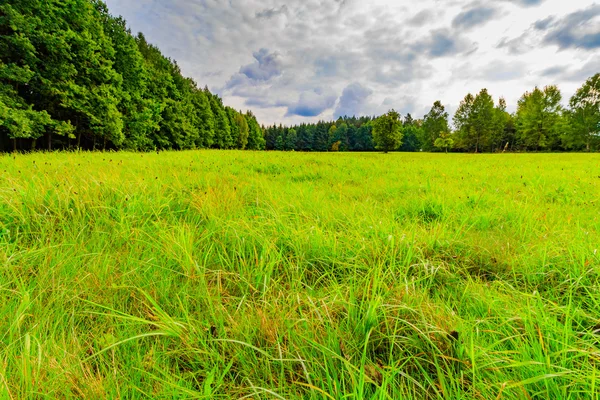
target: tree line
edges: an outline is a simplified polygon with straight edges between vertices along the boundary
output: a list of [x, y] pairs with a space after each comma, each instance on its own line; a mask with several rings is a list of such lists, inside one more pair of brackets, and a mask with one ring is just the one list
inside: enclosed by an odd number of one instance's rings
[[212, 148], [225, 149], [264, 149], [265, 144], [262, 129], [251, 111], [243, 113], [224, 105], [221, 99], [206, 88], [199, 88], [193, 80], [183, 76], [176, 62], [164, 56], [158, 48], [147, 42], [143, 34], [132, 35], [124, 19], [111, 16], [101, 0], [20, 0], [0, 3], [0, 151], [39, 149], [125, 149], [138, 150]]
[[394, 109], [381, 117], [343, 117], [335, 121], [287, 127], [280, 125], [265, 128], [266, 149], [271, 150], [321, 151], [423, 151], [430, 152], [451, 150], [465, 152], [536, 151], [600, 151], [600, 74], [596, 74], [585, 82], [571, 98], [567, 107], [562, 106], [562, 95], [557, 86], [537, 87], [523, 95], [518, 102], [516, 113], [508, 113], [506, 101], [501, 97], [496, 104], [486, 88], [475, 94], [468, 94], [461, 102], [451, 121], [448, 113], [441, 101], [436, 101], [428, 113], [421, 119], [415, 119], [408, 113], [403, 119]]
[[403, 117], [394, 111], [380, 117], [343, 117], [334, 121], [288, 127], [280, 126], [261, 127], [250, 110], [244, 113], [224, 105], [219, 97], [182, 74], [176, 62], [166, 57], [141, 34], [133, 35], [122, 18], [112, 16], [102, 0], [20, 0], [0, 3], [0, 151], [39, 149], [127, 149], [136, 150], [214, 148], [229, 149], [318, 151], [442, 151], [487, 152], [510, 151], [594, 151], [600, 150], [600, 73], [588, 79], [570, 100], [567, 107], [562, 107], [562, 94], [556, 86], [536, 88], [520, 97], [515, 114], [507, 112], [506, 100], [500, 98], [496, 103], [486, 89], [464, 97], [451, 121], [442, 103], [438, 100], [423, 118], [415, 119], [409, 114]]

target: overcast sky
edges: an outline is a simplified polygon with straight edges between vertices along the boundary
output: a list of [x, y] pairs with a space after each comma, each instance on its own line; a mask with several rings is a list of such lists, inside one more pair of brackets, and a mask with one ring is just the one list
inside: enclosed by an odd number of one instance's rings
[[134, 32], [141, 31], [168, 56], [176, 60], [184, 73], [222, 96], [226, 104], [239, 109], [252, 109], [262, 124], [311, 122], [321, 119], [329, 120], [342, 115], [379, 115], [391, 108], [421, 118], [436, 100], [441, 100], [452, 114], [467, 93], [487, 88], [496, 100], [501, 96], [505, 97], [512, 112], [523, 92], [538, 86], [558, 84], [566, 101], [586, 78], [600, 71], [600, 3], [590, 0], [501, 0], [472, 2], [468, 0], [185, 0], [106, 0], [111, 13], [125, 18]]

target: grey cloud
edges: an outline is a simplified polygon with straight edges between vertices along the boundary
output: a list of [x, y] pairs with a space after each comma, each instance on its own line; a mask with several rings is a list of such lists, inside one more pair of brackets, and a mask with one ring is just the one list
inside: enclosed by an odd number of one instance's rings
[[[392, 107], [405, 112], [410, 110], [418, 117], [422, 107], [429, 108], [435, 98], [462, 97], [460, 86], [470, 80], [503, 81], [526, 77], [528, 70], [510, 61], [539, 47], [544, 39], [560, 44], [549, 35], [574, 18], [566, 13], [538, 22], [525, 32], [504, 39], [496, 46], [510, 54], [488, 48], [490, 38], [508, 31], [512, 18], [518, 18], [522, 7], [542, 4], [543, 0], [504, 0], [495, 2], [482, 0], [426, 0], [422, 2], [391, 0], [367, 2], [356, 0], [262, 0], [233, 1], [229, 0], [107, 0], [112, 12], [124, 14], [133, 31], [141, 31], [168, 56], [177, 59], [184, 73], [223, 96], [225, 103], [239, 108], [245, 105], [259, 112], [265, 123], [301, 121], [332, 117], [335, 112], [366, 114], [383, 112]], [[564, 71], [545, 71], [559, 82], [570, 81], [587, 74], [598, 66], [589, 60], [578, 66], [572, 50], [567, 51]], [[595, 48], [594, 19], [581, 18], [567, 30], [577, 41], [581, 48]], [[480, 38], [470, 27], [484, 23], [491, 18], [501, 18], [507, 24], [490, 35]], [[447, 80], [446, 73], [455, 71], [459, 63], [470, 67], [474, 62], [485, 63], [483, 68], [470, 70], [469, 74]], [[544, 66], [544, 60], [536, 60], [526, 67], [540, 71], [554, 64]], [[486, 51], [476, 58], [471, 56], [479, 42]], [[455, 27], [445, 18], [439, 18], [442, 12], [456, 17]], [[489, 67], [486, 62], [494, 59], [505, 60], [503, 66], [493, 61]], [[491, 17], [481, 9], [500, 10]], [[410, 101], [399, 96], [407, 93], [416, 97]], [[574, 11], [578, 8], [567, 2], [568, 9]], [[251, 59], [249, 52], [263, 48], [268, 50], [258, 50]], [[576, 48], [572, 41], [568, 42], [568, 49]], [[382, 104], [386, 97], [392, 99], [389, 104]], [[516, 85], [506, 85], [509, 92]], [[329, 88], [314, 91], [315, 87]]]
[[364, 112], [370, 96], [374, 93], [371, 89], [365, 87], [359, 83], [352, 83], [345, 88], [340, 99], [334, 114], [335, 118], [347, 116], [357, 116]]
[[385, 98], [382, 104], [382, 107], [388, 110], [392, 108], [399, 112], [401, 115], [405, 116], [410, 113], [414, 117], [417, 115], [421, 115], [427, 112], [424, 107], [418, 107], [416, 98], [412, 96], [402, 96], [396, 99], [389, 97]]
[[323, 79], [337, 79], [341, 78], [346, 79], [353, 79], [358, 74], [363, 73], [362, 69], [369, 64], [369, 56], [361, 52], [351, 52], [342, 50], [340, 51], [330, 51], [325, 54], [317, 53], [313, 51], [314, 60], [313, 64], [315, 77]]
[[546, 69], [541, 72], [542, 76], [552, 77], [558, 81], [581, 82], [586, 80], [599, 72], [600, 56], [595, 56], [591, 58], [584, 64], [577, 68], [570, 68], [566, 66], [554, 66]]
[[388, 87], [392, 87], [396, 88], [405, 84], [431, 77], [433, 70], [425, 61], [419, 63], [415, 62], [408, 64], [402, 64], [399, 66], [382, 66], [373, 68], [373, 79], [380, 84]]
[[325, 111], [333, 107], [338, 97], [329, 90], [318, 89], [307, 91], [301, 93], [297, 102], [288, 105], [288, 108], [286, 116], [293, 116], [295, 115], [305, 117], [316, 117], [320, 115]]
[[524, 54], [533, 49], [536, 45], [532, 41], [529, 31], [527, 31], [517, 37], [512, 39], [502, 38], [496, 47], [499, 49], [503, 48], [507, 49], [510, 54], [515, 55], [520, 55]]
[[249, 107], [266, 108], [286, 107], [287, 105], [281, 102], [277, 101], [272, 101], [269, 97], [265, 95], [266, 96], [260, 96], [250, 97], [245, 100], [244, 104]]
[[541, 4], [546, 0], [504, 0], [521, 6], [527, 7], [536, 6]]
[[266, 9], [256, 13], [255, 15], [257, 19], [270, 19], [276, 16], [288, 13], [288, 9], [287, 5], [284, 5], [278, 8], [274, 8]]
[[282, 71], [282, 65], [279, 53], [271, 53], [266, 49], [263, 48], [253, 54], [256, 62], [243, 67], [240, 69], [240, 73], [246, 76], [250, 79], [260, 81], [267, 81], [274, 77], [281, 75]]
[[452, 26], [459, 29], [469, 29], [486, 23], [492, 19], [498, 14], [498, 10], [496, 8], [484, 6], [478, 6], [463, 12], [459, 14], [453, 19]]
[[473, 51], [474, 47], [465, 39], [455, 33], [452, 32], [447, 29], [438, 29], [440, 30], [435, 30], [430, 33], [430, 38], [417, 44], [417, 48], [425, 49], [426, 52], [432, 57], [436, 58], [460, 54]]
[[554, 19], [553, 15], [542, 20], [539, 20], [534, 23], [534, 28], [537, 30], [545, 30], [554, 22], [555, 18]]
[[411, 26], [422, 26], [431, 21], [435, 16], [434, 10], [430, 10], [426, 9], [421, 11], [415, 15], [407, 21], [407, 24]]
[[557, 45], [560, 49], [575, 48], [580, 48], [590, 50], [600, 48], [600, 22], [594, 19], [600, 15], [600, 5], [595, 4], [587, 8], [574, 12], [560, 19], [537, 21], [534, 26], [539, 30], [546, 32], [543, 41], [547, 45]]
[[498, 59], [490, 62], [482, 66], [476, 65], [469, 63], [464, 63], [455, 67], [452, 72], [454, 81], [470, 81], [474, 80], [488, 82], [505, 82], [524, 78], [528, 73], [527, 65], [522, 62], [510, 62]]
[[254, 86], [269, 82], [274, 78], [281, 76], [283, 69], [283, 65], [279, 52], [271, 53], [266, 49], [263, 48], [257, 52], [254, 52], [253, 55], [256, 61], [254, 63], [241, 67], [238, 73], [234, 74], [225, 85], [223, 89], [235, 89], [235, 94], [238, 96], [245, 86]]
[[492, 81], [508, 81], [521, 78], [527, 74], [527, 70], [525, 64], [518, 62], [507, 62], [500, 60], [494, 60], [485, 67], [482, 70], [478, 76], [481, 79]]
[[600, 60], [600, 56], [595, 56], [586, 63], [579, 68], [570, 71], [565, 77], [566, 80], [574, 82], [581, 82], [593, 76], [599, 72]]
[[540, 72], [540, 75], [545, 76], [555, 76], [563, 74], [567, 69], [565, 67], [561, 66], [556, 66], [548, 68]]

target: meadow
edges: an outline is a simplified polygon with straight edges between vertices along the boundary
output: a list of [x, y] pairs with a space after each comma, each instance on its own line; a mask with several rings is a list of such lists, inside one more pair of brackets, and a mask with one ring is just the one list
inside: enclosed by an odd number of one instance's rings
[[139, 398], [272, 399], [600, 399], [600, 154], [323, 154], [215, 151], [152, 153], [61, 153], [0, 156], [0, 399]]

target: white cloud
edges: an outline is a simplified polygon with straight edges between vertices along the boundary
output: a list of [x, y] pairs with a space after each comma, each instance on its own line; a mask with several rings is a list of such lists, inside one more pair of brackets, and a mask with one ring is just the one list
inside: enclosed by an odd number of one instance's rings
[[[252, 108], [261, 123], [298, 123], [333, 118], [341, 113], [369, 114], [395, 108], [404, 112], [412, 111], [416, 118], [437, 99], [454, 108], [467, 92], [477, 92], [484, 86], [497, 98], [503, 95], [513, 108], [521, 94], [535, 85], [559, 84], [567, 95], [574, 92], [579, 82], [574, 81], [593, 71], [595, 39], [600, 38], [598, 21], [595, 16], [583, 20], [577, 12], [591, 8], [590, 0], [503, 0], [490, 6], [488, 2], [423, 0], [419, 2], [403, 0], [249, 0], [107, 0], [110, 11], [125, 16], [134, 31], [141, 31], [168, 56], [177, 59], [183, 73], [220, 94], [226, 103], [237, 108]], [[571, 38], [584, 39], [585, 46], [575, 46]], [[580, 25], [570, 28], [569, 21], [579, 21]]]

